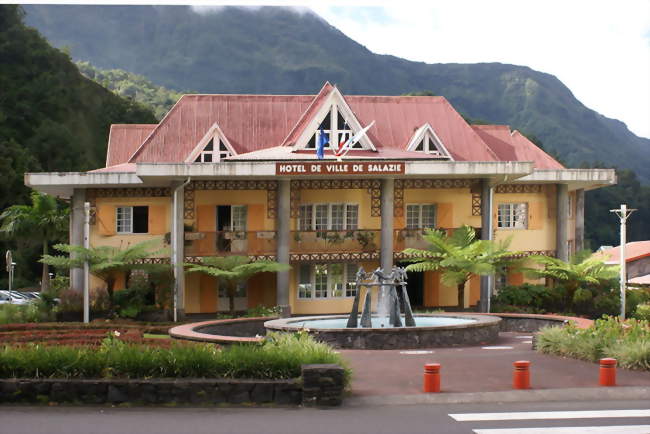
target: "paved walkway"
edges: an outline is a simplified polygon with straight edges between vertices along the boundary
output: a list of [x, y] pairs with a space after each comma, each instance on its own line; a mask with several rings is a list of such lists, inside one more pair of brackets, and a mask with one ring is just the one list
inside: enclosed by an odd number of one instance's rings
[[[429, 354], [417, 354], [422, 351], [388, 350], [341, 350], [341, 354], [349, 361], [353, 370], [352, 395], [360, 397], [366, 396], [422, 394], [423, 367], [425, 363], [441, 363], [441, 392], [459, 393], [476, 392], [491, 392], [512, 390], [512, 362], [519, 360], [529, 360], [531, 364], [531, 385], [533, 389], [589, 388], [598, 386], [598, 365], [593, 363], [541, 354], [531, 349], [531, 334], [506, 332], [501, 334], [498, 341], [487, 346], [444, 348], [431, 349]], [[650, 372], [642, 372], [617, 369], [617, 386], [650, 387]]]

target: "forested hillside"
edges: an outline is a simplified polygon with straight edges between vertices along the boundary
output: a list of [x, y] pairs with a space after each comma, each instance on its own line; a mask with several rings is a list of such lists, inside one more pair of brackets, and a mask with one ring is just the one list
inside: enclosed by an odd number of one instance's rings
[[[80, 74], [68, 55], [51, 46], [37, 31], [23, 25], [21, 8], [14, 5], [0, 5], [0, 180], [0, 212], [9, 205], [28, 203], [30, 190], [22, 184], [24, 172], [53, 171], [75, 171], [92, 169], [104, 166], [108, 133], [110, 123], [155, 123], [155, 117], [150, 110], [129, 100], [121, 98]], [[38, 269], [37, 256], [27, 260], [19, 257], [18, 277], [28, 275], [27, 263]], [[2, 251], [13, 246], [0, 241]], [[22, 253], [27, 254], [27, 250], [22, 249]]]
[[[571, 165], [604, 161], [610, 165], [633, 169], [644, 183], [650, 182], [650, 140], [635, 136], [619, 121], [607, 118], [582, 105], [556, 77], [521, 66], [498, 64], [426, 64], [372, 53], [312, 13], [297, 13], [289, 9], [273, 7], [255, 8], [223, 7], [216, 12], [199, 14], [185, 6], [53, 6], [28, 5], [27, 21], [45, 34], [56, 46], [69, 46], [73, 58], [88, 61], [104, 69], [119, 68], [145, 76], [157, 84], [173, 89], [191, 89], [207, 93], [315, 93], [327, 79], [349, 94], [396, 94], [428, 90], [448, 98], [457, 109], [469, 117], [495, 123], [504, 123], [534, 135]], [[445, 41], [431, 41], [431, 50]]]
[[161, 86], [154, 85], [150, 80], [143, 76], [119, 69], [104, 70], [93, 66], [88, 62], [80, 61], [76, 63], [79, 69], [82, 74], [121, 96], [127, 98], [132, 99], [152, 109], [157, 119], [160, 120], [180, 97], [184, 93], [194, 93], [190, 91], [178, 92], [174, 91]]

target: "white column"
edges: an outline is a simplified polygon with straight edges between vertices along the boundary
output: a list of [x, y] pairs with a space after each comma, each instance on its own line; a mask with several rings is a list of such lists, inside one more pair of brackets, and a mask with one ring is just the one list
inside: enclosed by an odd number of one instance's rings
[[[290, 223], [291, 219], [290, 210], [290, 180], [286, 179], [278, 180], [278, 185], [276, 215], [276, 250], [276, 259], [278, 263], [289, 264], [290, 260]], [[276, 282], [276, 301], [281, 310], [281, 315], [286, 317], [291, 315], [289, 283], [289, 271], [282, 271], [277, 273]]]
[[380, 265], [384, 272], [390, 272], [393, 266], [393, 249], [394, 205], [394, 179], [381, 179], [381, 236], [380, 259]]
[[568, 187], [566, 184], [557, 184], [557, 205], [556, 228], [556, 258], [567, 261], [569, 260], [568, 247]]
[[[69, 244], [81, 247], [84, 245], [84, 206], [86, 194], [84, 189], [74, 189], [71, 204], [70, 221]], [[84, 275], [83, 268], [72, 268], [70, 271], [70, 284], [72, 289], [81, 292], [84, 286]]]
[[183, 263], [185, 259], [184, 248], [184, 182], [174, 181], [171, 185], [172, 196], [171, 223], [170, 234], [171, 232], [171, 254], [170, 261], [172, 266], [174, 277], [174, 294], [173, 299], [174, 321], [182, 320], [185, 314], [184, 305], [185, 280]]
[[576, 192], [576, 202], [575, 225], [575, 242], [576, 252], [583, 250], [585, 248], [584, 243], [584, 217], [585, 195], [584, 189], [577, 189]]
[[[492, 215], [493, 203], [493, 188], [491, 187], [488, 179], [481, 180], [481, 240], [493, 240], [493, 219]], [[494, 275], [480, 276], [480, 291], [479, 312], [490, 312], [490, 301], [494, 279]]]

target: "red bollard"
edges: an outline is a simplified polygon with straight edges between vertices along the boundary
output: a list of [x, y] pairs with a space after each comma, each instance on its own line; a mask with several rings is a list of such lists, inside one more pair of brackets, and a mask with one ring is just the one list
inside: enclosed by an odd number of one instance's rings
[[516, 361], [512, 364], [514, 365], [513, 378], [513, 389], [530, 389], [530, 373], [529, 369], [530, 365], [530, 361]]
[[600, 358], [599, 383], [600, 386], [616, 386], [616, 372], [617, 360], [613, 358]]
[[424, 381], [424, 393], [435, 393], [440, 392], [440, 363], [432, 363], [430, 364], [425, 364]]

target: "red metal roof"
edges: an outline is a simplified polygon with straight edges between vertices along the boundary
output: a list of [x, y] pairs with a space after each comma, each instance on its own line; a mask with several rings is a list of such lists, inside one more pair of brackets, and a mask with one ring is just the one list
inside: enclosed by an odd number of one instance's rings
[[505, 125], [472, 125], [472, 127], [497, 156], [500, 161], [532, 161], [537, 169], [565, 169], [562, 165], [516, 130], [511, 132], [509, 126]]
[[121, 172], [119, 173], [126, 172], [136, 172], [136, 163], [123, 163], [119, 164], [89, 171], [93, 173], [114, 173]]
[[129, 158], [133, 153], [144, 141], [157, 126], [157, 124], [113, 124], [110, 129], [107, 154], [106, 167], [128, 162]]
[[[635, 242], [630, 242], [626, 243], [625, 250], [626, 262], [631, 262], [646, 257], [650, 256], [650, 241], [637, 241]], [[606, 263], [620, 263], [620, 245], [615, 247], [597, 252], [598, 255], [602, 255]]]
[[[326, 82], [317, 95], [183, 95], [158, 125], [112, 125], [106, 165], [114, 171], [132, 170], [118, 165], [128, 162], [175, 163], [184, 161], [214, 124], [218, 125], [238, 155], [231, 159], [309, 159], [309, 155], [293, 154], [277, 148], [283, 145], [290, 150], [297, 139], [326, 99], [337, 88]], [[444, 97], [378, 96], [351, 96], [342, 96], [362, 126], [375, 120], [375, 125], [367, 132], [378, 152], [351, 150], [347, 158], [432, 158], [431, 155], [406, 151], [406, 147], [416, 130], [428, 122], [455, 161], [534, 161], [538, 169], [562, 169], [561, 165], [516, 131], [511, 134], [508, 126], [470, 126]]]

